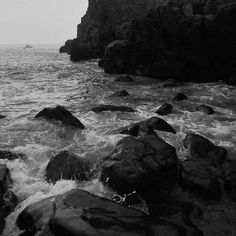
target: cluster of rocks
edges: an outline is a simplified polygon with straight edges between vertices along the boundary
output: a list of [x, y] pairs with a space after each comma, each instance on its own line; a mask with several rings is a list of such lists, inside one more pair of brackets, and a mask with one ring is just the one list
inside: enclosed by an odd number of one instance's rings
[[[178, 159], [175, 148], [159, 137], [156, 131], [162, 131], [176, 134], [176, 130], [164, 120], [158, 117], [152, 117], [146, 120], [135, 123], [118, 130], [118, 133], [127, 135], [118, 142], [112, 152], [98, 163], [94, 173], [91, 172], [91, 164], [85, 159], [67, 151], [62, 151], [51, 157], [45, 171], [45, 179], [50, 183], [54, 184], [61, 179], [72, 179], [78, 181], [90, 181], [95, 175], [105, 185], [120, 195], [124, 201], [117, 203], [112, 200], [102, 198], [77, 188], [63, 194], [47, 198], [28, 206], [19, 214], [16, 223], [20, 230], [24, 231], [21, 235], [42, 235], [47, 236], [58, 235], [108, 235], [137, 235], [180, 236], [184, 235], [195, 236], [209, 235], [211, 229], [202, 227], [198, 222], [204, 218], [204, 204], [220, 204], [223, 198], [228, 198], [231, 202], [236, 202], [236, 162], [227, 158], [227, 151], [222, 147], [214, 145], [211, 141], [202, 136], [193, 133], [187, 134], [182, 143], [188, 154], [185, 161]], [[12, 212], [17, 203], [17, 198], [12, 191], [12, 183], [9, 171], [5, 165], [0, 165], [0, 181], [1, 185], [0, 196], [1, 220], [0, 230], [4, 228], [4, 218]], [[49, 120], [58, 120], [65, 124], [81, 129], [85, 128], [79, 120], [63, 107], [58, 106], [54, 108], [46, 108], [37, 114], [35, 118], [43, 117]], [[0, 158], [11, 160], [19, 158], [25, 159], [25, 155], [6, 151], [0, 151]], [[140, 202], [140, 198], [144, 201], [148, 209], [148, 214], [131, 207]], [[183, 94], [176, 94], [173, 99], [177, 101], [188, 98]], [[217, 220], [211, 227], [215, 227]]]
[[70, 52], [71, 56], [71, 60], [76, 61], [92, 58], [103, 57], [99, 64], [107, 73], [128, 73], [153, 77], [163, 79], [172, 78], [182, 81], [190, 80], [202, 82], [222, 80], [230, 84], [235, 85], [236, 71], [235, 72], [236, 52], [235, 42], [236, 40], [235, 17], [236, 13], [236, 4], [234, 0], [194, 0], [188, 1], [182, 0], [178, 1], [174, 0], [169, 0], [165, 1], [159, 0], [114, 0], [110, 1], [100, 0], [91, 0], [86, 14], [82, 19], [81, 23], [78, 27], [77, 38], [72, 41], [72, 46]]

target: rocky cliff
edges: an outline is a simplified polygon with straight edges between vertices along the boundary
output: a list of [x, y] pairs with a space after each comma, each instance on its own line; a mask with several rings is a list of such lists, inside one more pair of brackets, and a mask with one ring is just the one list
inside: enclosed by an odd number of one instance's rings
[[158, 78], [173, 78], [181, 80], [191, 80], [203, 82], [208, 81], [215, 81], [221, 79], [235, 83], [236, 47], [236, 4], [235, 0], [122, 0], [89, 0], [89, 6], [87, 12], [78, 28], [78, 33], [77, 38], [73, 40], [71, 52], [71, 60], [75, 61], [92, 58], [104, 57], [103, 64], [105, 71], [109, 73], [127, 73], [143, 75]]

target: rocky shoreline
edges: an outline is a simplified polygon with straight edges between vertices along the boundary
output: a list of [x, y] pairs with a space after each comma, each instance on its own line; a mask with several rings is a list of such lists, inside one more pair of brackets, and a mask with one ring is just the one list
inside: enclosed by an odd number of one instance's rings
[[[22, 231], [21, 235], [39, 235], [43, 236], [62, 235], [69, 235], [73, 236], [82, 235], [92, 236], [104, 234], [108, 236], [119, 235], [137, 235], [180, 236], [185, 235], [194, 236], [233, 235], [236, 231], [234, 227], [235, 223], [235, 216], [229, 217], [236, 208], [236, 161], [228, 158], [226, 149], [215, 145], [209, 140], [199, 134], [191, 133], [187, 134], [183, 140], [179, 140], [187, 152], [187, 157], [178, 157], [174, 147], [169, 144], [158, 135], [158, 131], [170, 132], [178, 138], [178, 132], [163, 119], [157, 116], [150, 118], [119, 129], [117, 132], [125, 135], [116, 145], [111, 153], [95, 165], [68, 151], [62, 151], [51, 157], [45, 170], [45, 180], [52, 184], [62, 179], [72, 179], [78, 182], [91, 180], [97, 177], [106, 186], [118, 194], [110, 199], [105, 199], [78, 188], [73, 189], [68, 192], [41, 200], [26, 207], [19, 215], [16, 221], [17, 226]], [[4, 164], [0, 164], [1, 180], [0, 205], [2, 214], [0, 215], [1, 225], [0, 230], [4, 230], [4, 219], [14, 210], [18, 202], [17, 197], [12, 191], [12, 182], [9, 170]], [[34, 119], [42, 119], [46, 122], [52, 122], [56, 125], [55, 121], [59, 121], [62, 125], [77, 129], [87, 129], [70, 111], [58, 105], [54, 108], [45, 108], [36, 115]], [[13, 160], [19, 158], [27, 160], [26, 155], [2, 150], [0, 154], [1, 159]], [[171, 107], [175, 109], [176, 104], [181, 103], [181, 99], [190, 99], [183, 94], [174, 94]], [[135, 209], [137, 204], [147, 208], [146, 212]], [[129, 111], [115, 108], [112, 112], [127, 112]], [[221, 222], [226, 216], [228, 221]]]
[[235, 19], [236, 13], [236, 4], [234, 0], [193, 0], [189, 1], [181, 0], [180, 1], [172, 0], [165, 1], [159, 0], [127, 0], [129, 1], [117, 0], [108, 1], [100, 0], [90, 0], [87, 12], [78, 26], [77, 38], [73, 40], [69, 52], [72, 61], [77, 61], [94, 58], [102, 58], [99, 64], [107, 73], [116, 74], [129, 73], [127, 74], [141, 75], [161, 79], [174, 79], [180, 81], [211, 82], [221, 80], [235, 86], [236, 78], [235, 64], [236, 60], [236, 45], [235, 47], [236, 35]]

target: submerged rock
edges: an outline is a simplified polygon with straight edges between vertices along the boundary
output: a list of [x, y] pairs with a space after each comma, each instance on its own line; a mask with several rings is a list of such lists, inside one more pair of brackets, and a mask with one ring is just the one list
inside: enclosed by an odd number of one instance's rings
[[175, 148], [168, 144], [156, 135], [145, 135], [142, 137], [137, 138], [129, 136], [124, 138], [118, 142], [113, 152], [106, 158], [102, 168], [102, 172], [100, 178], [103, 183], [121, 194], [126, 194], [135, 191], [145, 198], [151, 194], [157, 194], [161, 192], [161, 189], [166, 188], [175, 184], [177, 180], [177, 170], [178, 162], [175, 150]]
[[39, 233], [47, 230], [55, 236], [64, 235], [76, 236], [80, 235], [89, 236], [97, 236], [101, 235], [108, 236], [122, 236], [133, 235], [138, 236], [153, 235], [152, 228], [153, 223], [148, 215], [142, 212], [137, 210], [119, 205], [111, 201], [94, 195], [79, 189], [74, 189], [64, 194], [56, 196], [55, 198], [49, 198], [37, 203], [30, 205], [21, 212], [17, 219], [17, 225], [21, 230], [25, 230], [25, 234], [32, 232]]
[[186, 100], [188, 98], [185, 94], [181, 93], [177, 93], [177, 95], [176, 93], [172, 99], [174, 101], [179, 101]]
[[117, 82], [133, 82], [134, 80], [132, 76], [128, 75], [121, 75], [123, 76], [120, 76], [114, 80]]
[[13, 193], [12, 188], [12, 181], [11, 176], [9, 170], [6, 165], [0, 164], [0, 234], [1, 234], [4, 228], [5, 223], [5, 219], [14, 209], [18, 203], [18, 200], [17, 196]]
[[121, 134], [128, 134], [136, 137], [143, 133], [148, 133], [152, 134], [156, 133], [154, 131], [156, 130], [169, 132], [175, 134], [176, 132], [172, 127], [172, 126], [162, 119], [158, 117], [153, 117], [146, 120], [132, 124], [130, 126], [120, 129], [119, 132]]
[[163, 103], [165, 104], [161, 105], [155, 113], [156, 113], [160, 115], [166, 115], [170, 114], [173, 108], [173, 106], [172, 105], [168, 103]]
[[46, 119], [51, 119], [58, 120], [67, 125], [69, 125], [79, 129], [85, 129], [85, 126], [74, 116], [67, 110], [63, 107], [62, 106], [58, 106], [54, 108], [45, 108], [37, 114], [34, 118], [38, 118], [42, 117]]
[[0, 150], [0, 159], [14, 160], [17, 159], [26, 159], [26, 156], [24, 154], [18, 153], [13, 152], [4, 150]]
[[204, 137], [197, 134], [187, 134], [183, 142], [184, 147], [188, 150], [188, 152], [189, 158], [203, 160], [201, 161], [215, 165], [219, 165], [223, 164], [226, 159], [227, 155], [227, 150], [222, 147], [214, 145], [213, 143]]
[[215, 113], [215, 112], [212, 107], [202, 104], [202, 105], [197, 106], [195, 110], [198, 111], [200, 111], [209, 115], [211, 115]]
[[112, 94], [111, 97], [125, 97], [131, 95], [125, 90], [121, 90], [119, 91], [118, 91]]
[[135, 112], [135, 110], [129, 107], [125, 106], [121, 106], [107, 105], [99, 105], [91, 109], [92, 111], [97, 113], [105, 111], [114, 111], [129, 112]]
[[81, 181], [88, 180], [89, 174], [90, 173], [89, 166], [87, 162], [81, 158], [76, 156], [77, 155], [72, 154], [67, 151], [63, 151], [51, 158], [46, 168], [46, 176], [47, 180], [53, 183], [61, 179], [66, 179], [71, 180], [69, 179], [75, 180], [79, 180]]

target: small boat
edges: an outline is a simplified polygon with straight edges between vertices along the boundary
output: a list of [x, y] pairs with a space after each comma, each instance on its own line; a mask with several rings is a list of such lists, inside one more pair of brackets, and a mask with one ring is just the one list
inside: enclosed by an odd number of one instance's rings
[[23, 48], [25, 49], [27, 49], [34, 48], [28, 44]]

